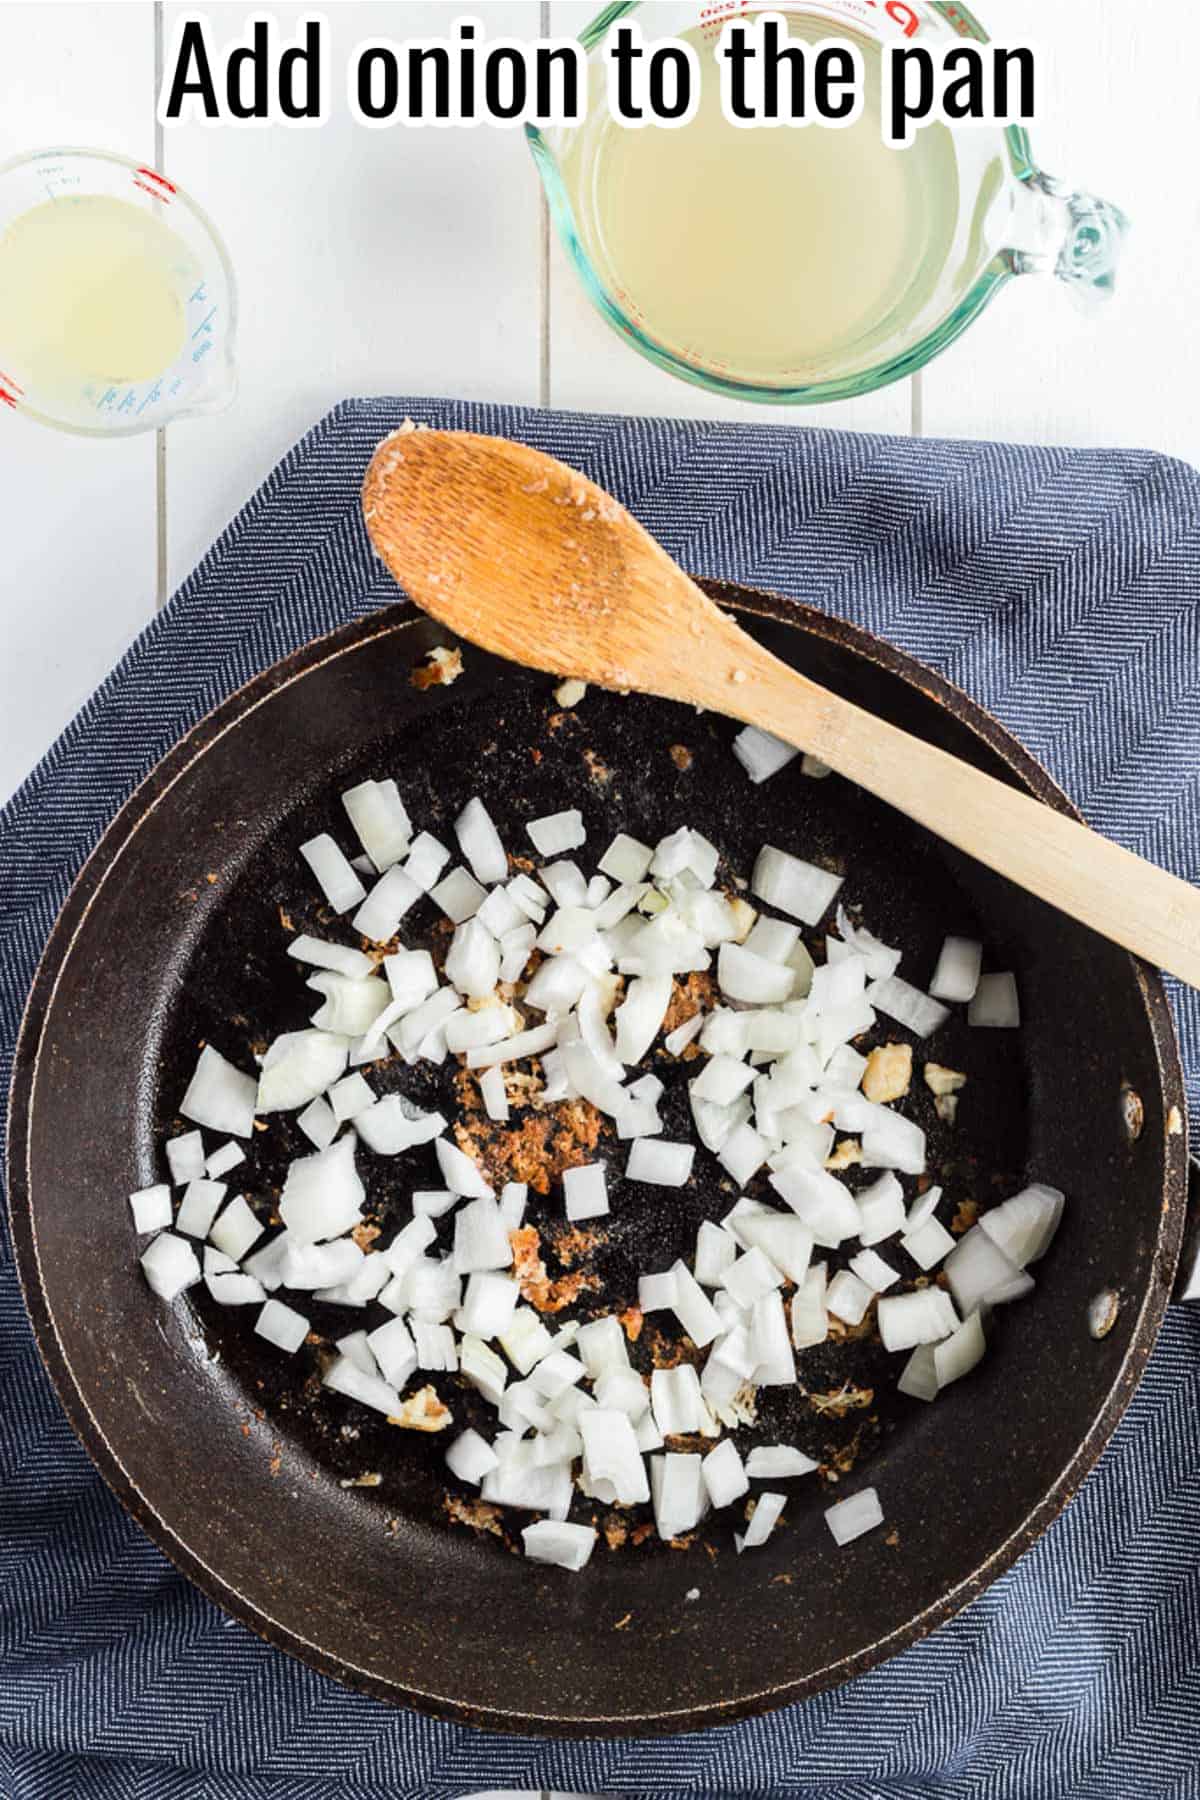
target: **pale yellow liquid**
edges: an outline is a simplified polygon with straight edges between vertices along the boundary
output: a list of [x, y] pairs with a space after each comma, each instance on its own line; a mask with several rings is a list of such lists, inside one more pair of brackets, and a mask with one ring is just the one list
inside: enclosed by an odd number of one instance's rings
[[187, 281], [199, 271], [184, 242], [149, 210], [112, 196], [92, 195], [46, 201], [18, 217], [0, 237], [0, 365], [21, 381], [28, 393], [63, 393], [90, 383], [131, 384], [160, 374], [173, 363], [184, 342]]
[[[913, 337], [949, 256], [958, 214], [958, 176], [953, 138], [940, 124], [921, 131], [912, 149], [890, 150], [880, 139], [880, 51], [866, 39], [856, 39], [866, 59], [866, 105], [859, 121], [848, 128], [733, 127], [723, 117], [713, 39], [697, 30], [684, 35], [698, 53], [703, 82], [698, 114], [686, 127], [629, 129], [612, 122], [602, 98], [594, 94], [588, 121], [568, 145], [562, 166], [584, 245], [606, 288], [651, 336], [695, 363], [750, 380], [825, 378], [864, 366]], [[829, 25], [792, 17], [791, 32], [811, 39], [831, 34]]]

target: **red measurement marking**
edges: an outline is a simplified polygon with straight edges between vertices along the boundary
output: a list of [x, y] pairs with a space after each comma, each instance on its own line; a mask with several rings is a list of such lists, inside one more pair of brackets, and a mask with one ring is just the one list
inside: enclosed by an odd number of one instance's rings
[[138, 176], [146, 177], [148, 181], [156, 184], [155, 189], [147, 189], [146, 191], [164, 190], [160, 197], [177, 193], [177, 187], [165, 177], [156, 171], [144, 166], [139, 166], [135, 172], [135, 185], [145, 187], [145, 183], [137, 180]]
[[15, 409], [18, 403], [15, 397], [0, 387], [0, 401]]
[[24, 391], [20, 384], [10, 377], [4, 372], [0, 370], [0, 383], [6, 384], [10, 388], [18, 395], [23, 395]]

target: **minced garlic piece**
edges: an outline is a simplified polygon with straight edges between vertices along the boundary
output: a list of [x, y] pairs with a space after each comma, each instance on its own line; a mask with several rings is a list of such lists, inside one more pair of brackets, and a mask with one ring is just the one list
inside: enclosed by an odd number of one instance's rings
[[935, 1100], [935, 1110], [939, 1119], [944, 1123], [951, 1126], [955, 1124], [958, 1106], [958, 1096], [953, 1094], [938, 1095]]
[[957, 1072], [933, 1062], [927, 1062], [924, 1067], [924, 1079], [927, 1086], [935, 1096], [947, 1096], [957, 1094], [966, 1084], [968, 1079], [965, 1073]]
[[554, 691], [554, 697], [559, 706], [565, 708], [572, 708], [581, 701], [587, 692], [587, 684], [580, 680], [573, 678], [563, 681]]
[[911, 1082], [913, 1055], [911, 1045], [891, 1043], [870, 1051], [861, 1084], [862, 1091], [866, 1098], [873, 1103], [884, 1104], [897, 1100], [907, 1093]]
[[441, 1400], [432, 1386], [426, 1386], [404, 1401], [398, 1414], [388, 1416], [388, 1424], [425, 1433], [440, 1432], [453, 1422], [453, 1415]]
[[842, 1141], [824, 1163], [825, 1169], [833, 1171], [842, 1170], [861, 1163], [862, 1159], [862, 1148], [859, 1139], [847, 1138]]

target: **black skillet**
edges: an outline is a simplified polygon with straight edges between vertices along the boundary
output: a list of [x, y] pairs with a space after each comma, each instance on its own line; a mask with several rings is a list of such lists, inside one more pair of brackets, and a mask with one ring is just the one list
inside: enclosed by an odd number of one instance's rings
[[[24, 1023], [12, 1093], [9, 1193], [19, 1267], [42, 1353], [73, 1424], [106, 1479], [163, 1550], [212, 1598], [281, 1648], [377, 1698], [504, 1731], [617, 1736], [691, 1729], [785, 1705], [882, 1661], [945, 1620], [1009, 1566], [1057, 1514], [1099, 1454], [1139, 1379], [1169, 1295], [1184, 1226], [1186, 1170], [1182, 1082], [1168, 1009], [1157, 977], [1119, 950], [960, 856], [837, 778], [815, 783], [792, 768], [754, 789], [730, 756], [731, 723], [664, 703], [594, 692], [556, 724], [549, 682], [471, 651], [454, 686], [419, 693], [409, 673], [446, 634], [424, 617], [397, 607], [309, 646], [250, 683], [186, 736], [125, 806], [76, 882], [41, 963]], [[947, 930], [981, 935], [990, 967], [1018, 971], [1025, 1015], [1019, 1035], [948, 1026], [928, 1052], [971, 1073], [954, 1131], [939, 1124], [923, 1085], [911, 1099], [950, 1202], [998, 1198], [1030, 1177], [1054, 1182], [1070, 1195], [1065, 1220], [1032, 1298], [998, 1316], [986, 1363], [930, 1408], [894, 1394], [896, 1367], [868, 1342], [807, 1352], [800, 1371], [810, 1393], [871, 1388], [872, 1401], [838, 1420], [796, 1394], [773, 1399], [763, 1418], [765, 1440], [800, 1441], [841, 1479], [794, 1482], [782, 1529], [753, 1556], [734, 1556], [731, 1518], [719, 1517], [686, 1549], [600, 1547], [582, 1577], [530, 1565], [509, 1552], [520, 1517], [502, 1519], [500, 1537], [447, 1521], [441, 1440], [417, 1439], [318, 1389], [316, 1348], [288, 1361], [250, 1337], [250, 1317], [196, 1300], [167, 1309], [142, 1284], [125, 1194], [164, 1175], [159, 1146], [203, 1038], [245, 1063], [252, 1042], [304, 1021], [313, 1003], [283, 953], [287, 932], [316, 920], [295, 846], [330, 821], [345, 841], [337, 793], [363, 774], [395, 774], [415, 819], [445, 840], [465, 798], [480, 792], [512, 849], [527, 817], [579, 804], [596, 854], [617, 827], [650, 840], [686, 820], [706, 832], [740, 872], [765, 840], [847, 868], [847, 898], [925, 981]], [[1068, 804], [1041, 768], [977, 705], [911, 660], [851, 627], [760, 593], [709, 587], [776, 654], [839, 693], [1066, 811]], [[701, 1151], [693, 1184], [681, 1197], [613, 1180], [614, 1219], [595, 1266], [604, 1283], [575, 1313], [627, 1303], [637, 1272], [689, 1254], [697, 1221], [729, 1208], [714, 1161]], [[870, 1483], [882, 1495], [886, 1528], [838, 1550], [821, 1519], [831, 1501]], [[433, 1172], [405, 1158], [368, 1171], [384, 1218]], [[684, 1070], [665, 1066], [668, 1134], [682, 1115]], [[363, 1321], [318, 1309], [313, 1325], [326, 1338]], [[463, 1419], [476, 1405], [447, 1381], [445, 1394]], [[367, 1472], [383, 1476], [378, 1487], [340, 1486]], [[557, 1193], [535, 1215], [558, 1219]], [[308, 1149], [285, 1134], [281, 1156]]]

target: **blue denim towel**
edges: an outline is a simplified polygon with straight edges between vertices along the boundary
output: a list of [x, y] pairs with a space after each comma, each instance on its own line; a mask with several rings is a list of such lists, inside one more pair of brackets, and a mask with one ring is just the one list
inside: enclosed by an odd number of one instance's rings
[[[1041, 1800], [1181, 1800], [1200, 1791], [1200, 1316], [1174, 1309], [1136, 1400], [1080, 1497], [1015, 1569], [936, 1635], [852, 1684], [774, 1717], [668, 1741], [563, 1744], [500, 1738], [385, 1708], [305, 1669], [227, 1619], [173, 1570], [107, 1492], [66, 1424], [37, 1358], [5, 1242], [0, 1244], [0, 1794], [7, 1800], [430, 1800], [488, 1787], [867, 1800], [922, 1796]], [[182, 732], [255, 672], [308, 639], [394, 598], [359, 523], [358, 483], [374, 442], [404, 417], [522, 438], [573, 463], [618, 494], [686, 568], [786, 592], [865, 625], [942, 670], [1006, 720], [1108, 834], [1195, 881], [1200, 870], [1200, 476], [1154, 455], [909, 441], [811, 431], [567, 415], [437, 401], [372, 400], [341, 405], [289, 454], [0, 816], [0, 1057], [7, 1066], [34, 963], [74, 874], [119, 804]], [[1200, 1069], [1200, 994], [1174, 994], [1193, 1106]]]

